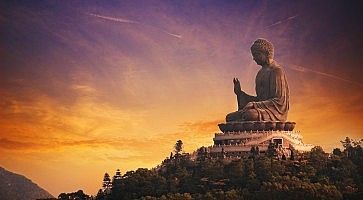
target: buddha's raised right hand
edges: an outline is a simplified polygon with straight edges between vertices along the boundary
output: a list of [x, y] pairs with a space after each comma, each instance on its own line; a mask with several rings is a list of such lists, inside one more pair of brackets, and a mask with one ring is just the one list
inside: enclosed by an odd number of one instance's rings
[[239, 80], [237, 79], [239, 78], [235, 78], [233, 79], [234, 87], [234, 92], [237, 96], [238, 95], [242, 92]]

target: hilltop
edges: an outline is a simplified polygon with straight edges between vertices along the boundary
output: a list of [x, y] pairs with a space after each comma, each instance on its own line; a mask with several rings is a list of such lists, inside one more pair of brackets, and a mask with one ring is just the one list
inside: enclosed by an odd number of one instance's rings
[[34, 183], [29, 179], [22, 175], [21, 175], [8, 171], [0, 166], [0, 199], [5, 200], [33, 200], [43, 198], [52, 198], [53, 196], [48, 192]]

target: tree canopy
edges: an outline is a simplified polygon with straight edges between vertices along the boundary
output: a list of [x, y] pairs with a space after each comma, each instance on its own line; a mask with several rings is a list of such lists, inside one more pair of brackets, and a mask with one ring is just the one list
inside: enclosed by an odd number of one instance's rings
[[110, 186], [107, 185], [110, 179], [106, 172], [102, 188], [94, 199], [101, 200], [127, 200], [131, 199], [148, 200], [219, 200], [250, 199], [254, 200], [265, 199], [289, 199], [293, 200], [306, 199], [363, 199], [363, 157], [362, 140], [358, 141], [347, 138], [342, 142], [343, 150], [336, 148], [331, 154], [327, 153], [319, 146], [314, 147], [310, 152], [302, 153], [293, 152], [294, 157], [286, 160], [278, 159], [272, 143], [265, 154], [260, 154], [256, 148], [252, 149], [250, 153], [241, 158], [227, 158], [219, 156], [211, 156], [204, 147], [197, 150], [193, 155], [182, 153], [182, 140], [177, 141], [174, 147], [175, 155], [167, 158], [157, 167], [152, 169], [139, 168], [135, 171], [129, 171], [124, 174], [117, 170]]

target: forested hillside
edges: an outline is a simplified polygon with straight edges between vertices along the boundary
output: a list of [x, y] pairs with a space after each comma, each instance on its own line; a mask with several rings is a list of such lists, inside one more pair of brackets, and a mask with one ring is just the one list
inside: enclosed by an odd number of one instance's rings
[[241, 199], [363, 199], [363, 159], [362, 140], [356, 141], [346, 138], [342, 143], [343, 149], [336, 148], [332, 153], [325, 153], [321, 147], [314, 147], [309, 153], [297, 154], [288, 159], [278, 159], [273, 149], [265, 154], [261, 154], [257, 151], [252, 151], [243, 158], [227, 158], [222, 155], [216, 157], [211, 156], [203, 147], [197, 151], [195, 157], [188, 154], [182, 153], [182, 141], [177, 141], [174, 152], [157, 167], [150, 170], [141, 168], [134, 171], [129, 171], [122, 175], [118, 169], [112, 178], [106, 172], [102, 187], [95, 198], [99, 200], [107, 200], [150, 199], [154, 200], [163, 199], [224, 199], [228, 200]]

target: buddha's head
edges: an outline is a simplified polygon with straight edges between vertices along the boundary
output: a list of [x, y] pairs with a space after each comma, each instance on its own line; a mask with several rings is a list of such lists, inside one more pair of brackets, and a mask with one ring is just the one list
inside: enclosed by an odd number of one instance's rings
[[251, 51], [253, 58], [257, 64], [262, 66], [263, 65], [270, 64], [273, 60], [274, 52], [274, 48], [272, 44], [272, 43], [265, 39], [261, 38], [260, 38], [256, 40], [251, 47]]

